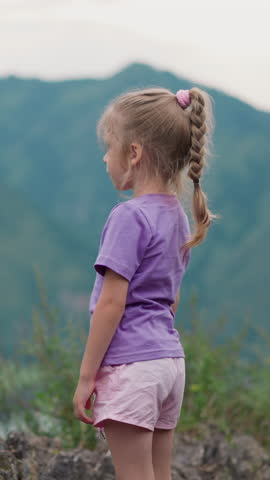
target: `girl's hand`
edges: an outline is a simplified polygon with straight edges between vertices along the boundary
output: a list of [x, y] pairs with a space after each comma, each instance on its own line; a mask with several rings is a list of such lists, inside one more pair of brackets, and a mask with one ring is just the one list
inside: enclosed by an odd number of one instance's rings
[[89, 417], [85, 414], [84, 409], [90, 410], [91, 406], [91, 397], [95, 389], [95, 381], [92, 380], [88, 381], [80, 379], [75, 392], [73, 399], [74, 414], [76, 418], [83, 422], [87, 424], [93, 424], [93, 419]]

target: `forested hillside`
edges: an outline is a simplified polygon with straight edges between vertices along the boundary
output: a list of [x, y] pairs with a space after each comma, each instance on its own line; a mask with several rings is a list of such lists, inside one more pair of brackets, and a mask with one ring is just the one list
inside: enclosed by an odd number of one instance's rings
[[[0, 195], [1, 199], [0, 226], [1, 348], [9, 353], [18, 341], [14, 328], [29, 324], [33, 304], [38, 303], [38, 294], [33, 275], [33, 265], [38, 264], [53, 303], [72, 310], [88, 319], [88, 299], [94, 280], [95, 273], [92, 264], [95, 258], [102, 228], [110, 210], [121, 198], [112, 185], [102, 161], [103, 153], [98, 147], [95, 130], [96, 122], [105, 105], [112, 97], [131, 87], [164, 86], [174, 91], [195, 86], [204, 87], [173, 75], [142, 64], [132, 64], [111, 78], [49, 82], [11, 77], [0, 79]], [[221, 215], [221, 219], [213, 224], [204, 243], [192, 251], [192, 259], [183, 282], [181, 300], [177, 316], [177, 325], [188, 324], [188, 303], [191, 292], [197, 291], [199, 308], [205, 322], [214, 323], [217, 316], [225, 312], [231, 320], [231, 333], [238, 330], [247, 314], [252, 322], [269, 328], [269, 258], [267, 246], [270, 222], [267, 210], [270, 200], [269, 180], [270, 128], [270, 114], [261, 112], [237, 99], [213, 89], [205, 89], [213, 96], [216, 125], [214, 136], [214, 157], [209, 160], [209, 168], [202, 181], [212, 211]], [[188, 215], [192, 226], [191, 212], [186, 209]]]

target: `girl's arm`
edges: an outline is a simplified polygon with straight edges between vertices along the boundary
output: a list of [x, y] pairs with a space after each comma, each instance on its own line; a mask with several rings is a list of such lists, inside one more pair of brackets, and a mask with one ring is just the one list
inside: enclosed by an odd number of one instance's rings
[[127, 279], [106, 267], [102, 289], [94, 312], [91, 318], [91, 325], [80, 369], [80, 380], [95, 380], [96, 375], [105, 354], [112, 339], [116, 329], [121, 320], [125, 310], [126, 300], [129, 283]]

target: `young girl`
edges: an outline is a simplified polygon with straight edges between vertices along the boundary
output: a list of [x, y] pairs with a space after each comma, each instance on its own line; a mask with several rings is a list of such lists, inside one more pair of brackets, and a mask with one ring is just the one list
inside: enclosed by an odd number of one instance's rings
[[[97, 259], [94, 264], [96, 278], [90, 299], [91, 326], [81, 366], [78, 385], [73, 398], [74, 414], [80, 421], [91, 424], [105, 433], [111, 453], [117, 480], [169, 480], [174, 431], [180, 417], [185, 385], [185, 356], [178, 331], [174, 327], [174, 318], [179, 301], [181, 283], [190, 259], [191, 247], [197, 246], [204, 240], [212, 219], [219, 218], [207, 208], [207, 198], [199, 183], [206, 160], [213, 122], [211, 97], [202, 89], [179, 90], [176, 94], [165, 88], [148, 88], [141, 90], [135, 89], [121, 95], [108, 104], [98, 124], [98, 137], [104, 141], [107, 149], [104, 161], [115, 188], [120, 191], [132, 189], [135, 195], [113, 207], [102, 232]], [[194, 184], [192, 209], [195, 227], [193, 237], [190, 230], [188, 218], [181, 203], [185, 177]], [[94, 400], [91, 419], [85, 413], [84, 409], [90, 409], [92, 395]]]

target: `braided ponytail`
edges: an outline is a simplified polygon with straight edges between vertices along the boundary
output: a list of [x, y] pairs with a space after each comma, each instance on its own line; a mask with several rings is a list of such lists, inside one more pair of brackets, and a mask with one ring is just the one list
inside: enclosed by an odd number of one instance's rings
[[190, 240], [182, 246], [185, 257], [189, 249], [200, 244], [204, 239], [212, 220], [216, 218], [220, 218], [220, 216], [212, 213], [207, 206], [207, 197], [201, 187], [200, 180], [203, 168], [207, 166], [206, 157], [208, 153], [208, 144], [211, 139], [211, 135], [213, 127], [213, 118], [210, 97], [207, 93], [198, 88], [192, 88], [189, 90], [190, 100], [190, 111], [189, 115], [191, 135], [191, 144], [189, 152], [188, 167], [187, 176], [192, 179], [194, 186], [192, 205], [192, 211], [195, 224], [195, 230]]

